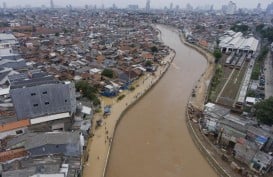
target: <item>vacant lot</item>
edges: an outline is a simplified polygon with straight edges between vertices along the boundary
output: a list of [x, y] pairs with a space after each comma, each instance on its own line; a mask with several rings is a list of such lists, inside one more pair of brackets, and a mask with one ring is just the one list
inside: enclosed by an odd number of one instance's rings
[[[223, 91], [221, 95], [219, 96], [218, 103], [229, 106], [234, 106], [232, 105], [236, 102], [236, 98], [239, 93], [240, 89], [240, 86], [244, 77], [247, 68], [247, 64], [249, 63], [244, 63], [244, 64], [240, 70], [234, 70], [234, 71], [231, 77]], [[220, 88], [220, 85], [219, 86]]]

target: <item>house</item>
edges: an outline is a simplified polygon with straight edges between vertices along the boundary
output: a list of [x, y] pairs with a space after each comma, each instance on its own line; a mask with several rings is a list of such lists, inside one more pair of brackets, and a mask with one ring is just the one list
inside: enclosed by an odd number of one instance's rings
[[18, 148], [20, 149], [9, 150], [2, 152], [0, 152], [0, 162], [4, 162], [18, 158], [26, 157], [27, 155], [27, 151], [23, 148]]
[[233, 147], [234, 147], [237, 140], [237, 139], [244, 138], [246, 137], [247, 129], [248, 126], [252, 124], [252, 121], [240, 117], [236, 115], [230, 114], [228, 114], [223, 117], [223, 118], [218, 120], [217, 124], [218, 130], [222, 129], [223, 131], [222, 137], [222, 141], [227, 143]]
[[47, 156], [31, 157], [27, 157], [19, 159], [15, 161], [11, 161], [8, 163], [2, 163], [2, 177], [36, 177], [73, 177], [78, 176], [81, 172], [81, 158], [75, 157], [67, 157], [67, 155], [64, 159], [62, 156], [55, 155], [53, 156]]
[[[1, 86], [7, 83], [8, 81], [8, 76], [16, 74], [20, 74], [18, 72], [13, 70], [14, 69], [8, 68], [3, 68], [1, 69], [0, 70], [0, 86]], [[1, 60], [0, 62], [1, 64]]]
[[116, 96], [118, 93], [118, 91], [119, 89], [113, 85], [107, 84], [109, 85], [104, 86], [102, 93], [103, 96], [110, 97]]
[[18, 44], [18, 42], [15, 36], [11, 34], [5, 33], [0, 33], [0, 48], [4, 48], [11, 47], [13, 45]]
[[247, 139], [251, 141], [256, 142], [259, 146], [261, 149], [266, 142], [267, 142], [270, 137], [270, 133], [264, 130], [259, 127], [252, 126], [248, 126], [247, 131]]
[[11, 68], [15, 70], [17, 70], [26, 69], [27, 67], [26, 63], [24, 59], [20, 58], [21, 59], [12, 60], [14, 59], [10, 60], [12, 59], [4, 59], [0, 60], [0, 67], [2, 68], [6, 67], [4, 68]]
[[145, 60], [153, 60], [154, 58], [154, 56], [150, 53], [143, 53], [142, 56]]
[[235, 155], [235, 159], [236, 159], [246, 164], [247, 165], [249, 165], [251, 162], [256, 153], [259, 148], [258, 147], [255, 143], [249, 141], [243, 138], [239, 138], [241, 139], [238, 139], [236, 144], [234, 148]]
[[250, 167], [253, 171], [263, 174], [267, 173], [271, 168], [273, 159], [273, 157], [270, 155], [261, 151], [258, 151], [252, 160], [252, 161], [250, 165]]
[[21, 57], [20, 56], [20, 55], [13, 52], [12, 48], [0, 48], [0, 59], [10, 59], [15, 60]]
[[51, 75], [35, 70], [37, 71], [30, 71], [28, 75], [22, 74], [14, 75], [9, 77], [11, 83], [11, 87], [10, 94], [15, 108], [16, 114], [18, 120], [30, 119], [31, 124], [35, 124], [54, 120], [66, 118], [71, 116], [75, 113], [76, 109], [75, 87], [73, 83], [67, 82], [62, 82], [55, 80]]
[[204, 108], [203, 114], [204, 118], [201, 123], [202, 124], [204, 129], [210, 132], [216, 132], [217, 128], [217, 124], [218, 120], [222, 118], [230, 112], [230, 110], [224, 107], [217, 105], [213, 103], [207, 103]]
[[73, 156], [80, 157], [82, 153], [82, 149], [84, 145], [82, 141], [81, 142], [81, 137], [82, 135], [78, 132], [74, 131], [76, 132], [56, 132], [34, 133], [29, 133], [18, 136], [12, 139], [7, 142], [7, 148], [14, 149], [21, 147], [25, 149], [28, 153], [30, 157], [45, 156], [55, 154], [59, 155], [61, 154], [65, 156]]
[[4, 121], [2, 116], [2, 118], [0, 120], [1, 125], [0, 126], [0, 139], [2, 139], [8, 136], [14, 136], [22, 134], [26, 132], [27, 128], [30, 124], [29, 120], [28, 119], [17, 121], [16, 121], [13, 119], [8, 118], [9, 122]]

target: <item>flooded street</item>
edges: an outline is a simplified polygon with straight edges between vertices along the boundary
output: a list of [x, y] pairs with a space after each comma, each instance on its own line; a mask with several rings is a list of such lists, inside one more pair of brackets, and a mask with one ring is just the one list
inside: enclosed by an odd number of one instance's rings
[[125, 114], [117, 128], [116, 131], [106, 174], [106, 177], [216, 177], [216, 174], [203, 157], [193, 143], [187, 129], [185, 122], [185, 110], [188, 98], [194, 85], [206, 68], [207, 63], [203, 56], [194, 50], [185, 46], [180, 40], [178, 34], [164, 27], [160, 27], [162, 34], [162, 39], [166, 44], [176, 51], [176, 56], [171, 66], [165, 75], [155, 87]]

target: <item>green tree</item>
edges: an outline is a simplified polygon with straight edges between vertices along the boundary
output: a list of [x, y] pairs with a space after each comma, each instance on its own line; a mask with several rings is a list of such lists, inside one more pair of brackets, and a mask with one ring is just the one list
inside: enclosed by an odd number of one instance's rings
[[88, 99], [94, 103], [92, 104], [96, 106], [100, 105], [100, 101], [96, 94], [98, 93], [98, 90], [94, 87], [91, 86], [88, 82], [84, 81], [80, 81], [75, 84], [75, 86], [77, 91], [81, 91], [84, 97], [88, 98]]
[[152, 64], [152, 61], [148, 60], [145, 62], [145, 66], [149, 67], [152, 66], [153, 62]]
[[256, 108], [255, 113], [258, 121], [262, 123], [266, 124], [270, 126], [273, 125], [273, 97], [271, 97], [267, 99], [260, 102], [256, 104], [255, 105], [254, 107]]
[[264, 24], [260, 24], [256, 26], [256, 30], [257, 32], [261, 32], [263, 29], [265, 25]]
[[63, 31], [65, 34], [69, 32], [68, 29], [64, 28]]
[[155, 46], [151, 47], [152, 54], [153, 53], [154, 53], [158, 52], [158, 48]]
[[56, 32], [55, 35], [57, 37], [60, 35], [59, 32]]
[[102, 73], [102, 75], [108, 77], [109, 78], [113, 78], [114, 77], [114, 73], [113, 70], [109, 69], [104, 69]]
[[215, 58], [215, 62], [218, 63], [219, 59], [222, 57], [222, 53], [221, 53], [220, 49], [215, 49], [213, 53], [213, 54]]
[[249, 30], [249, 26], [248, 25], [240, 24], [236, 24], [232, 26], [231, 29], [232, 30], [236, 32], [240, 32], [245, 33]]

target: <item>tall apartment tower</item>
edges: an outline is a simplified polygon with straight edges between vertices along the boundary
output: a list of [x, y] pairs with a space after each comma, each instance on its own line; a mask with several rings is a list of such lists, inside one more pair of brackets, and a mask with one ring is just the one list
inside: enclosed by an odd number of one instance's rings
[[50, 6], [53, 10], [54, 7], [54, 3], [53, 0], [50, 0]]
[[6, 9], [7, 7], [6, 2], [3, 2], [3, 9]]
[[147, 0], [146, 3], [146, 11], [149, 12], [150, 10], [150, 0]]
[[230, 1], [227, 6], [227, 9], [226, 14], [232, 15], [236, 13], [237, 7], [235, 3], [231, 1]]

